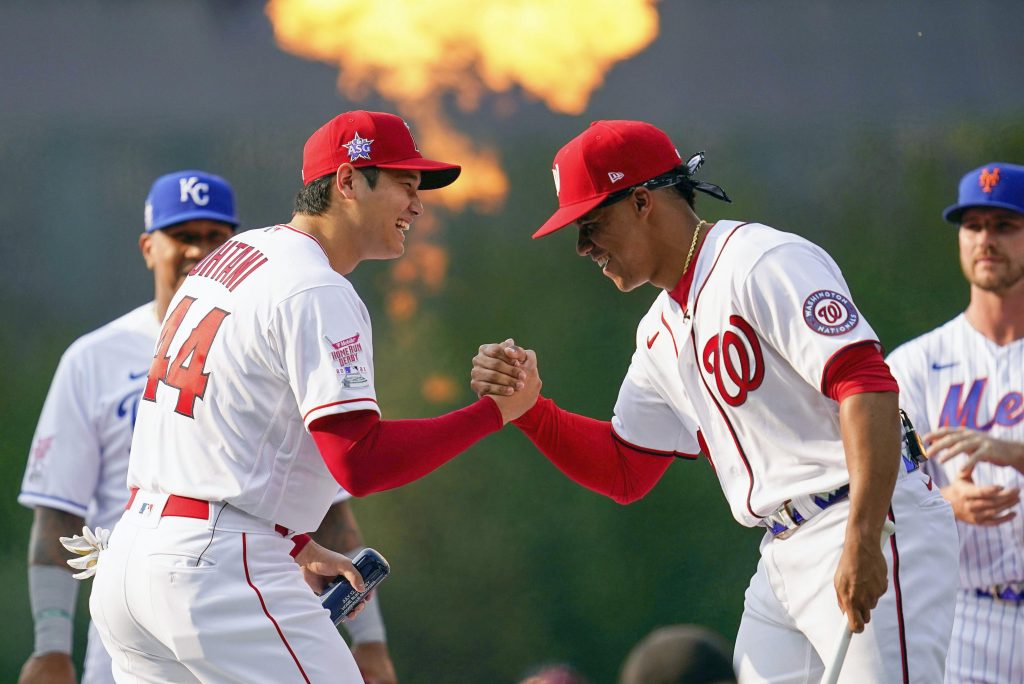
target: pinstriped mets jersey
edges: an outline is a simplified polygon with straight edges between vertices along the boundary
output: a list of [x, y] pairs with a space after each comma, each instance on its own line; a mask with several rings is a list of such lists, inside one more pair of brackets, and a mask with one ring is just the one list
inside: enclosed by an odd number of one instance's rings
[[[901, 388], [901, 404], [922, 432], [944, 427], [964, 427], [990, 434], [994, 438], [1024, 442], [1024, 338], [1001, 347], [977, 332], [962, 314], [946, 324], [897, 348], [888, 360]], [[960, 537], [959, 572], [961, 589], [957, 596], [953, 631], [948, 652], [945, 682], [951, 684], [966, 682], [989, 684], [1024, 682], [1024, 602], [993, 598], [1024, 584], [1024, 505], [1015, 505], [1016, 518], [995, 526], [976, 525], [957, 520]], [[1024, 476], [1014, 469], [979, 461], [972, 474], [977, 485], [997, 484], [1006, 487], [1024, 487]], [[925, 468], [942, 487], [948, 484], [965, 463], [966, 456], [958, 455], [944, 464], [928, 461]]]
[[[893, 351], [888, 361], [901, 389], [901, 403], [921, 434], [943, 427], [964, 427], [988, 433], [995, 438], [1024, 443], [1024, 338], [1001, 347], [976, 331], [962, 314], [937, 329], [908, 342]], [[957, 521], [961, 543], [960, 577], [963, 588], [976, 588], [1024, 580], [1024, 504], [1018, 503], [1015, 508], [1017, 516], [1007, 523], [994, 526], [980, 526]], [[980, 485], [994, 484], [1024, 489], [1024, 475], [1012, 468], [981, 462], [974, 469], [973, 480]], [[963, 466], [967, 457], [960, 455], [943, 464], [928, 462], [925, 468], [941, 487], [947, 485]]]

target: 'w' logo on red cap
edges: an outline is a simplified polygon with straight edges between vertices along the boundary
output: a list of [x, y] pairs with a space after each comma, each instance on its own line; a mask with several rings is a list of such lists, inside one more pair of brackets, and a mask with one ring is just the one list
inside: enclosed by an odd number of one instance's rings
[[1000, 182], [1000, 170], [998, 167], [991, 171], [987, 168], [983, 169], [979, 177], [979, 185], [984, 193], [991, 193], [992, 189]]

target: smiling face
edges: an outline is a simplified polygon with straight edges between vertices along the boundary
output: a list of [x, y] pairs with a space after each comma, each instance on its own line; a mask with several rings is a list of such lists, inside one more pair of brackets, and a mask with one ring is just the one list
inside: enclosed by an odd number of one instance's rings
[[391, 259], [399, 257], [404, 253], [406, 234], [416, 217], [423, 213], [423, 205], [418, 195], [422, 172], [414, 170], [381, 169], [375, 187], [370, 188], [368, 184], [360, 189], [359, 206], [363, 229], [362, 259]]
[[158, 315], [162, 317], [171, 299], [184, 280], [189, 271], [202, 259], [233, 236], [234, 232], [230, 225], [217, 221], [203, 219], [184, 222], [141, 235], [139, 245], [147, 267], [154, 273], [155, 293]]
[[[610, 206], [595, 209], [582, 216], [575, 224], [578, 230], [577, 253], [581, 256], [589, 257], [616, 286], [620, 291], [628, 292], [650, 281], [659, 266], [647, 226], [640, 220], [635, 196], [631, 196]], [[651, 193], [646, 193], [645, 198], [649, 200]]]
[[965, 276], [972, 286], [981, 290], [1001, 295], [1024, 289], [1024, 215], [1009, 210], [994, 208], [972, 208], [963, 212], [959, 234], [959, 241], [961, 266]]

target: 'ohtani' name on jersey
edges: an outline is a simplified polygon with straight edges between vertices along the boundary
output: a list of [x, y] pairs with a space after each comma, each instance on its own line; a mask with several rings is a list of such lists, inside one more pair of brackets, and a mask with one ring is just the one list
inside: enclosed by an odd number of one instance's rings
[[964, 385], [958, 383], [950, 386], [938, 422], [938, 427], [964, 427], [981, 431], [990, 431], [996, 424], [1009, 427], [1024, 422], [1024, 393], [1010, 391], [999, 400], [993, 417], [987, 422], [979, 423], [978, 416], [987, 379], [983, 378], [974, 381], [965, 399], [961, 402]]
[[254, 272], [268, 261], [262, 252], [250, 245], [239, 241], [232, 240], [225, 243], [202, 260], [190, 271], [189, 275], [209, 278], [224, 285], [231, 292]]

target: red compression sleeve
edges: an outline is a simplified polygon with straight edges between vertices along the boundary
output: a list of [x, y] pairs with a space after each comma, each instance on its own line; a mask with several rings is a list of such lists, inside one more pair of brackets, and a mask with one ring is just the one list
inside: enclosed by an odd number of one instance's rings
[[567, 476], [579, 484], [623, 504], [637, 501], [649, 492], [671, 464], [673, 455], [691, 457], [683, 454], [652, 454], [624, 443], [615, 435], [610, 422], [596, 420], [563, 410], [550, 399], [539, 397], [534, 407], [514, 422], [550, 461]]
[[826, 365], [822, 381], [822, 393], [839, 402], [851, 395], [870, 392], [898, 392], [898, 386], [882, 356], [878, 343], [869, 342], [851, 345], [840, 350]]
[[483, 437], [503, 427], [503, 420], [497, 404], [487, 396], [467, 407], [435, 418], [381, 421], [375, 412], [365, 411], [336, 414], [317, 419], [310, 425], [310, 431], [328, 468], [336, 480], [352, 495], [361, 496], [401, 486], [420, 478], [447, 462]]

